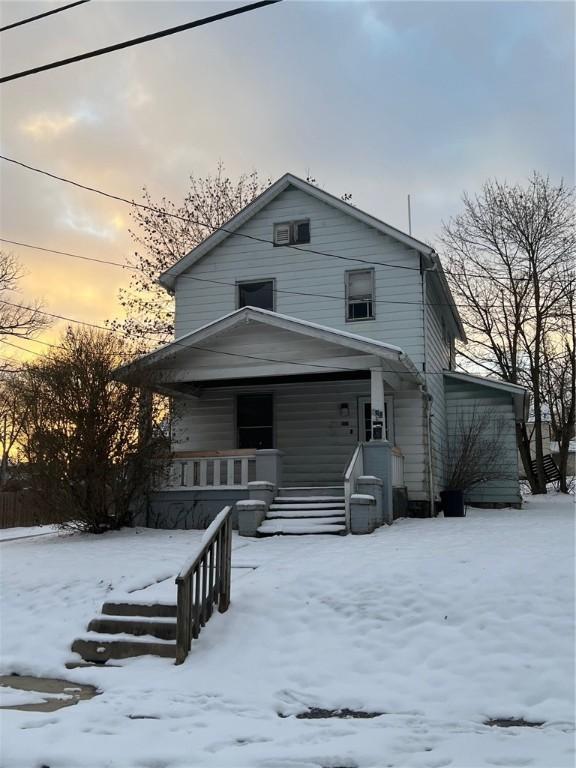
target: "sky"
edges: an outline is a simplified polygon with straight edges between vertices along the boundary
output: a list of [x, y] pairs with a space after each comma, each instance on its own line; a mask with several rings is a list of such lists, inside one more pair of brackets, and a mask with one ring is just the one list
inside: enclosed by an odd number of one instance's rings
[[[534, 170], [574, 184], [574, 5], [570, 2], [521, 1], [387, 2], [286, 0], [276, 5], [130, 49], [0, 85], [0, 150], [4, 155], [130, 199], [138, 199], [145, 185], [154, 197], [182, 200], [190, 174], [211, 174], [221, 159], [232, 176], [255, 169], [273, 180], [288, 171], [305, 178], [310, 173], [329, 193], [352, 193], [354, 204], [402, 230], [407, 230], [407, 194], [411, 195], [413, 235], [434, 244], [443, 222], [459, 212], [462, 191], [476, 192], [488, 177], [521, 182]], [[92, 257], [127, 262], [134, 249], [128, 230], [130, 208], [0, 161], [0, 237]], [[42, 20], [1, 33], [0, 70], [3, 75], [183, 23], [239, 5], [232, 2], [156, 2], [96, 0]], [[128, 271], [7, 245], [23, 264], [19, 300], [41, 300], [44, 310], [95, 324], [121, 315], [117, 291], [128, 284]], [[58, 6], [58, 2], [1, 2], [2, 25]], [[39, 339], [55, 340], [65, 324], [57, 321]], [[0, 343], [0, 358], [20, 354]], [[27, 341], [22, 346], [43, 351], [39, 343]]]

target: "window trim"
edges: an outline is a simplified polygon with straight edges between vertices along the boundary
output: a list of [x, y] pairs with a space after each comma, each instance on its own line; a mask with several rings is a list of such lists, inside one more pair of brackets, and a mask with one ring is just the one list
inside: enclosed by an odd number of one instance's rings
[[[375, 320], [376, 316], [375, 275], [375, 268], [360, 268], [360, 269], [345, 270], [345, 319], [347, 323], [364, 322]], [[349, 293], [350, 285], [350, 275], [355, 273], [370, 273], [371, 277], [371, 297], [372, 310], [370, 316], [363, 318], [356, 318], [350, 317], [350, 303], [351, 301]]]
[[[311, 222], [310, 217], [302, 217], [294, 219], [273, 222], [273, 237], [272, 239], [274, 247], [285, 247], [288, 245], [297, 245], [301, 244], [304, 245], [310, 243], [312, 239]], [[290, 236], [289, 243], [285, 244], [280, 243], [276, 243], [276, 227], [285, 226], [288, 225], [290, 229]], [[296, 227], [300, 224], [303, 224], [308, 223], [309, 239], [306, 241], [298, 241], [295, 236]]]
[[[261, 278], [246, 280], [237, 280], [235, 288], [236, 299], [235, 304], [237, 310], [241, 309], [240, 302], [240, 287], [243, 285], [249, 285], [257, 283], [263, 283], [272, 282], [272, 310], [267, 310], [270, 311], [276, 312], [277, 297], [276, 286], [276, 278], [272, 277], [264, 277], [266, 278]], [[244, 305], [248, 307], [252, 305]]]

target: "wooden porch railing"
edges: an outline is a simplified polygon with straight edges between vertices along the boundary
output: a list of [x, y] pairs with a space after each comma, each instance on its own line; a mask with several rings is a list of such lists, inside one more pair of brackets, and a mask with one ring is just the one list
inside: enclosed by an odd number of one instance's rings
[[176, 664], [182, 664], [190, 651], [192, 639], [197, 639], [201, 630], [212, 615], [214, 606], [222, 613], [228, 610], [230, 602], [231, 570], [231, 518], [233, 507], [227, 506], [220, 512], [206, 531], [197, 550], [183, 567], [176, 579], [177, 589], [177, 611]]
[[345, 502], [346, 524], [348, 531], [350, 528], [350, 504], [351, 496], [355, 491], [356, 480], [363, 474], [363, 444], [358, 442], [351, 459], [344, 473], [344, 488]]
[[404, 457], [401, 451], [397, 447], [393, 447], [391, 452], [392, 470], [392, 487], [404, 487]]
[[171, 467], [168, 482], [167, 489], [174, 490], [185, 488], [244, 487], [255, 477], [256, 454], [250, 450], [237, 450], [235, 451], [192, 452], [179, 452], [175, 454]]

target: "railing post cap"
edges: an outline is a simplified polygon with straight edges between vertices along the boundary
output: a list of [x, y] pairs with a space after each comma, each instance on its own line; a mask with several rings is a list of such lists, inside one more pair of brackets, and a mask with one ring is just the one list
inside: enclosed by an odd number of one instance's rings
[[257, 449], [256, 452], [257, 455], [280, 455], [280, 456], [284, 455], [284, 452], [278, 449]]
[[267, 481], [250, 481], [247, 485], [248, 489], [255, 490], [269, 490], [274, 491], [275, 487], [274, 483]]

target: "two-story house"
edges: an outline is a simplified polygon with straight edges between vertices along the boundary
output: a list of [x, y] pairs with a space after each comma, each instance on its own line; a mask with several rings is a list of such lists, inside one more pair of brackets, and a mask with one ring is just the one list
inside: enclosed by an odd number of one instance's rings
[[261, 523], [260, 503], [281, 496], [261, 531], [282, 530], [285, 522], [320, 520], [326, 530], [350, 529], [352, 495], [360, 505], [382, 490], [380, 518], [391, 522], [393, 514], [433, 515], [434, 503], [445, 484], [444, 446], [452, 422], [461, 407], [487, 408], [507, 419], [508, 429], [501, 459], [511, 470], [511, 480], [487, 483], [475, 489], [468, 501], [486, 505], [520, 505], [514, 423], [525, 418], [527, 399], [523, 388], [454, 371], [455, 340], [466, 340], [462, 323], [436, 252], [429, 246], [291, 174], [287, 174], [159, 277], [161, 284], [175, 296], [175, 340], [120, 370], [121, 379], [144, 384], [172, 396], [174, 415], [174, 462], [169, 485], [157, 493], [147, 524], [202, 528], [227, 503], [252, 498]]

